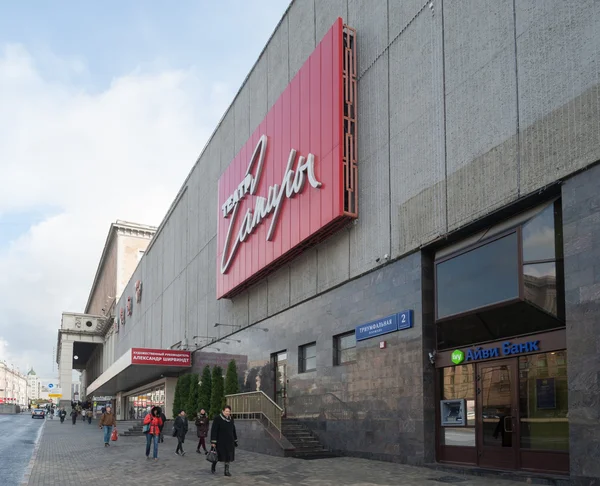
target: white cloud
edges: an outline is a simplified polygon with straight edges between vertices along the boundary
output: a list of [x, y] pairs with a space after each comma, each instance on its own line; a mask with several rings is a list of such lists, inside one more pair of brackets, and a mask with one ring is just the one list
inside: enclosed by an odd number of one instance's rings
[[[52, 353], [62, 310], [83, 311], [109, 225], [117, 219], [158, 225], [231, 98], [233, 91], [223, 84], [208, 84], [195, 70], [170, 70], [148, 74], [138, 70], [116, 80], [104, 91], [90, 93], [66, 81], [50, 81], [43, 76], [35, 59], [21, 45], [0, 46], [0, 196], [0, 215], [18, 211], [50, 210], [52, 215], [0, 250], [0, 339], [7, 342], [8, 352], [18, 366], [34, 365], [43, 376], [51, 373]], [[74, 75], [88, 69], [78, 62], [56, 59], [56, 69], [72, 69]], [[43, 62], [46, 66], [52, 56], [45, 56]], [[67, 73], [61, 79], [71, 79]]]

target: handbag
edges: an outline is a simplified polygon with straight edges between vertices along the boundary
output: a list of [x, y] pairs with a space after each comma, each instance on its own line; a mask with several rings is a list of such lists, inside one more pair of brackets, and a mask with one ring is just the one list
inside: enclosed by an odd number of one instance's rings
[[142, 430], [143, 434], [148, 434], [150, 430], [150, 424], [146, 424], [145, 426], [144, 424]]
[[218, 461], [218, 456], [216, 451], [214, 448], [210, 448], [212, 449], [206, 454], [206, 460], [212, 463], [217, 463]]
[[117, 441], [118, 439], [118, 433], [116, 427], [115, 427], [112, 432], [111, 437], [111, 441]]

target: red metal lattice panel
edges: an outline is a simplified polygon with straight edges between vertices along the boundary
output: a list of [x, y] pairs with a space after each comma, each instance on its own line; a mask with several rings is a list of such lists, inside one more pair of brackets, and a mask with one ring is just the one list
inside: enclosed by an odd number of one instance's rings
[[344, 25], [343, 34], [344, 50], [343, 63], [344, 99], [344, 153], [343, 157], [345, 190], [344, 205], [344, 211], [349, 216], [358, 217], [358, 194], [357, 141], [357, 107], [356, 103], [357, 95], [356, 31]]
[[338, 19], [270, 110], [266, 117], [222, 175], [218, 183], [217, 298], [232, 297], [290, 261], [307, 248], [322, 241], [357, 216], [356, 191], [356, 62], [354, 52], [354, 31], [344, 26], [342, 20]]

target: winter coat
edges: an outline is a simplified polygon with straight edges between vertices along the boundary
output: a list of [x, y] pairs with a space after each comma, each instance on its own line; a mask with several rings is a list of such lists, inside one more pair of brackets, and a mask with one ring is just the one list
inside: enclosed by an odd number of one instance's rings
[[165, 414], [161, 412], [160, 416], [162, 423], [159, 428], [161, 432], [161, 434], [167, 419], [165, 415]]
[[205, 414], [196, 418], [195, 422], [197, 434], [197, 438], [206, 438], [208, 434], [209, 428], [209, 421], [208, 416]]
[[180, 415], [176, 417], [173, 428], [174, 430], [174, 435], [177, 439], [183, 443], [185, 439], [185, 435], [187, 434], [188, 430], [188, 421], [187, 417], [184, 417]]
[[116, 419], [115, 415], [111, 412], [112, 413], [104, 413], [101, 417], [99, 423], [99, 427], [106, 426], [116, 426]]
[[160, 435], [160, 428], [162, 425], [162, 421], [160, 417], [156, 417], [148, 413], [144, 419], [143, 425], [150, 425], [150, 429], [148, 433], [151, 435]]
[[237, 436], [233, 418], [227, 419], [221, 414], [214, 418], [211, 430], [211, 442], [216, 448], [219, 462], [233, 462], [235, 455], [235, 448], [237, 445]]

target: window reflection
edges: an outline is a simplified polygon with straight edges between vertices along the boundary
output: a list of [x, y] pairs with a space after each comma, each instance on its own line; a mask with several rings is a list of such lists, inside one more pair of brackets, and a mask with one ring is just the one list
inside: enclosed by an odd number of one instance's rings
[[163, 385], [141, 392], [137, 395], [127, 396], [128, 402], [127, 416], [129, 420], [143, 419], [151, 407], [158, 406], [162, 408], [165, 413], [165, 387]]
[[555, 234], [554, 203], [552, 203], [541, 212], [522, 227], [523, 249], [523, 261], [526, 262], [544, 260], [553, 260], [556, 258], [555, 243]]
[[476, 392], [475, 387], [474, 365], [470, 364], [466, 365], [443, 368], [443, 388], [442, 393], [443, 399], [466, 399], [467, 427], [443, 427], [441, 439], [444, 445], [451, 446], [463, 446], [475, 447], [475, 396]]
[[516, 232], [438, 264], [436, 269], [437, 313], [438, 319], [512, 299], [517, 298], [519, 294], [518, 261], [518, 245]]
[[519, 358], [520, 378], [520, 423], [521, 447], [527, 449], [565, 451], [569, 451], [568, 391], [567, 382], [566, 351], [561, 351]]
[[523, 269], [524, 279], [524, 295], [526, 300], [553, 315], [557, 316], [556, 262], [535, 264], [524, 265]]

